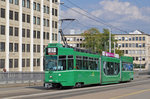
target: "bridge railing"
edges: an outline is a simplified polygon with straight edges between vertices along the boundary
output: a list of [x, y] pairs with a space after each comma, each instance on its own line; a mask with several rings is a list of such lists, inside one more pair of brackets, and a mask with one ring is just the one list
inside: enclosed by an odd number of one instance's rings
[[32, 83], [43, 82], [44, 80], [44, 72], [0, 72], [0, 84], [13, 84], [22, 83], [20, 84], [27, 83]]

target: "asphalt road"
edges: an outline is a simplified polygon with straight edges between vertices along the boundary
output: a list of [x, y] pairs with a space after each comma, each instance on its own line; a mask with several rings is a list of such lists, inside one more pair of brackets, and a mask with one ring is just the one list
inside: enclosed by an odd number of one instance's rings
[[42, 87], [25, 87], [7, 88], [0, 88], [0, 99], [4, 99], [2, 98], [9, 99], [150, 99], [150, 78], [144, 80], [136, 80], [131, 82], [125, 83], [108, 85], [104, 85], [100, 86], [101, 85], [94, 86], [90, 86], [82, 88], [69, 89], [65, 89], [61, 90], [53, 89], [48, 90]]

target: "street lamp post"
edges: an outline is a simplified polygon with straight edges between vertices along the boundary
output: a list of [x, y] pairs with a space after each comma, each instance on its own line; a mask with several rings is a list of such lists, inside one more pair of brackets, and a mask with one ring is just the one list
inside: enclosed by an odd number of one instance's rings
[[111, 28], [109, 28], [109, 51], [111, 54]]
[[141, 70], [141, 56], [142, 52], [141, 47], [141, 43], [139, 47], [140, 47], [140, 72]]

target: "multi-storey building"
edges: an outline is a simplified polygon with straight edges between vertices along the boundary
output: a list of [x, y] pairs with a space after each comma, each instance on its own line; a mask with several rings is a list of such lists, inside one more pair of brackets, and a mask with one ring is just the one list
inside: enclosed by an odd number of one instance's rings
[[[118, 48], [123, 51], [123, 52], [125, 56], [129, 56], [133, 57], [134, 63], [136, 68], [140, 68], [140, 67], [144, 69], [150, 69], [149, 66], [150, 68], [150, 62], [149, 64], [150, 58], [150, 35], [144, 33], [137, 30], [128, 34], [115, 34], [115, 38], [117, 41], [116, 48]], [[66, 39], [69, 45], [75, 47], [83, 47], [82, 44], [82, 43], [84, 39], [80, 34], [65, 34]]]
[[7, 71], [32, 71], [30, 72], [37, 71], [43, 71], [43, 59], [44, 49], [48, 44], [49, 43], [53, 42], [57, 42], [58, 28], [59, 0], [0, 0], [0, 70], [1, 72], [4, 67]]
[[135, 65], [136, 63], [135, 67], [139, 68], [148, 69], [148, 68], [150, 65], [149, 63], [150, 59], [150, 49], [149, 51], [150, 45], [149, 46], [150, 42], [149, 44], [150, 40], [150, 35], [144, 33], [140, 31], [136, 30], [137, 31], [131, 32], [128, 34], [115, 34], [115, 38], [117, 41], [117, 42], [116, 46], [122, 50], [125, 56], [129, 56], [133, 57], [134, 63]]
[[65, 38], [66, 42], [67, 40], [68, 45], [73, 46], [71, 47], [83, 48], [82, 44], [84, 39], [85, 38], [80, 35], [82, 34], [64, 34]]

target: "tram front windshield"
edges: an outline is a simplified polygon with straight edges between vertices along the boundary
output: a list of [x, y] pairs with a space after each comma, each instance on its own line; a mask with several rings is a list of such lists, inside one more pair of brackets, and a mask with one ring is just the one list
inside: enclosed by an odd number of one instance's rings
[[57, 70], [57, 56], [50, 56], [46, 58], [45, 63], [45, 70], [50, 71], [48, 70], [55, 71]]

